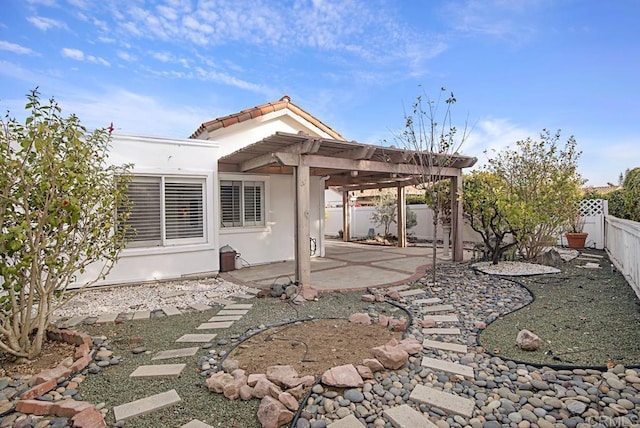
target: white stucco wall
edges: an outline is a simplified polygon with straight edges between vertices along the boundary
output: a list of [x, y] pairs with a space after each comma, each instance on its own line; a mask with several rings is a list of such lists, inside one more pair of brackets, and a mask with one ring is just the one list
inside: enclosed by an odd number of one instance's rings
[[[230, 174], [220, 173], [220, 180], [242, 178], [252, 180], [265, 180], [265, 199], [266, 222], [265, 226], [241, 228], [219, 228], [219, 234], [220, 246], [229, 245], [240, 254], [243, 260], [250, 265], [257, 265], [294, 259], [294, 181], [292, 175], [272, 175]], [[320, 177], [310, 177], [311, 188], [310, 197], [310, 236], [316, 240], [318, 248], [315, 256], [320, 256], [323, 233], [321, 228], [323, 223], [324, 209], [320, 208], [324, 206], [323, 199], [324, 183]]]
[[[142, 175], [146, 174], [179, 177], [193, 177], [205, 180], [204, 218], [206, 242], [201, 244], [181, 245], [145, 248], [127, 248], [122, 250], [119, 260], [105, 280], [100, 281], [96, 285], [116, 284], [156, 280], [172, 279], [215, 272], [219, 269], [218, 241], [216, 228], [218, 215], [217, 202], [217, 144], [209, 141], [193, 140], [181, 140], [123, 135], [114, 135], [109, 162], [115, 165], [128, 163], [133, 164], [132, 173]], [[91, 278], [95, 278], [101, 266], [95, 263], [82, 275], [78, 276], [74, 286], [82, 285]]]

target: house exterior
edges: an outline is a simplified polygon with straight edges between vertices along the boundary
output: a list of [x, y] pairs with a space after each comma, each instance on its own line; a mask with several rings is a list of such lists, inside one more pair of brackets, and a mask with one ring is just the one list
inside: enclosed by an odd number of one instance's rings
[[[133, 180], [129, 187], [129, 196], [132, 206], [128, 221], [132, 232], [119, 260], [107, 277], [99, 281], [97, 285], [176, 279], [214, 274], [220, 270], [220, 248], [229, 244], [249, 266], [288, 260], [296, 260], [296, 281], [303, 285], [310, 282], [310, 257], [324, 257], [325, 213], [325, 189], [332, 185], [343, 190], [343, 197], [353, 190], [395, 187], [404, 202], [404, 188], [415, 175], [424, 174], [424, 153], [361, 144], [348, 141], [336, 131], [293, 103], [287, 95], [277, 101], [202, 123], [189, 138], [184, 140], [114, 134], [110, 160], [114, 164], [133, 164]], [[455, 194], [461, 185], [461, 169], [473, 165], [477, 159], [456, 155], [437, 173], [452, 180], [452, 208], [454, 212], [454, 255], [462, 256], [462, 229], [456, 229], [456, 220], [461, 226], [462, 206]], [[96, 277], [100, 268], [97, 264], [77, 278], [75, 285], [79, 286]], [[343, 212], [345, 225], [349, 224], [347, 214]]]

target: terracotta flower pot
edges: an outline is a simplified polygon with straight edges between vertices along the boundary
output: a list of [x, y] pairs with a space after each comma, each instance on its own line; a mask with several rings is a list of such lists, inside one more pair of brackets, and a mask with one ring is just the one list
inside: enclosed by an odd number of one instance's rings
[[566, 232], [565, 235], [567, 239], [567, 244], [569, 248], [576, 249], [584, 249], [586, 240], [589, 233], [574, 233]]

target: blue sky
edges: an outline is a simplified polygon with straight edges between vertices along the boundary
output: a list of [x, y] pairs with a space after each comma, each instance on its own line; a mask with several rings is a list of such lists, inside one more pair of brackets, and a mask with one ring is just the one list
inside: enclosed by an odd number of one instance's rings
[[591, 186], [617, 182], [620, 171], [640, 165], [640, 48], [638, 26], [640, 2], [633, 0], [404, 0], [272, 0], [100, 0], [4, 0], [0, 23], [0, 108], [21, 118], [27, 92], [38, 85], [44, 97], [55, 96], [66, 113], [76, 113], [87, 127], [115, 126], [120, 132], [186, 138], [204, 121], [287, 96], [300, 106], [352, 140], [377, 145], [403, 127], [403, 112], [421, 92], [436, 98], [442, 86], [455, 93], [454, 118], [460, 127], [467, 119], [473, 130], [462, 148], [462, 153], [487, 159], [482, 150], [505, 147], [527, 136], [536, 137], [543, 128], [562, 129], [564, 138], [574, 134], [582, 151], [580, 170]]

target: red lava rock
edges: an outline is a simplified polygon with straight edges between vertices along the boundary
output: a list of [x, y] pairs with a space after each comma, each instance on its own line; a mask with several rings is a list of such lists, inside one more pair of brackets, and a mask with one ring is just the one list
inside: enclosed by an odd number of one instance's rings
[[247, 385], [243, 385], [240, 389], [239, 394], [241, 400], [246, 401], [250, 400], [253, 396], [253, 388]]
[[402, 317], [398, 319], [389, 319], [389, 325], [393, 331], [401, 332], [406, 330], [408, 322], [405, 318]]
[[262, 400], [257, 415], [259, 420], [263, 428], [277, 428], [284, 424], [288, 424], [294, 417], [294, 413], [290, 411], [278, 400], [269, 396], [265, 396]]
[[411, 338], [405, 338], [399, 342], [398, 346], [405, 350], [409, 355], [414, 355], [422, 351], [423, 347], [421, 343], [417, 339]]
[[318, 297], [318, 293], [317, 289], [309, 285], [303, 285], [300, 289], [298, 294], [308, 301], [312, 301], [316, 299]]
[[326, 385], [347, 388], [356, 387], [360, 387], [365, 383], [356, 369], [351, 363], [346, 365], [334, 367], [326, 371], [322, 376], [322, 382]]
[[357, 364], [356, 369], [361, 377], [364, 379], [373, 379], [373, 373], [371, 369], [365, 365], [358, 365]]
[[423, 328], [431, 328], [435, 327], [436, 323], [434, 319], [430, 318], [426, 318], [422, 320], [422, 324], [421, 322]]
[[409, 355], [400, 345], [396, 346], [385, 345], [373, 348], [373, 353], [377, 360], [385, 367], [391, 369], [398, 369], [404, 366], [408, 359]]
[[369, 315], [365, 313], [353, 313], [349, 318], [349, 322], [356, 324], [369, 325], [371, 324], [371, 319]]
[[62, 400], [54, 403], [51, 407], [51, 412], [57, 416], [65, 417], [70, 418], [83, 411], [87, 409], [94, 408], [92, 404], [84, 401], [78, 401], [70, 399], [71, 400]]
[[384, 370], [384, 366], [376, 359], [366, 359], [364, 360], [363, 361], [363, 365], [367, 367], [373, 372], [378, 372]]
[[20, 399], [25, 400], [29, 400], [36, 397], [40, 396], [54, 389], [57, 385], [57, 378], [54, 378], [38, 384], [23, 393], [20, 397]]
[[224, 387], [227, 384], [233, 381], [234, 379], [232, 375], [224, 372], [218, 372], [211, 375], [206, 381], [207, 388], [211, 391], [218, 393], [223, 393]]
[[298, 410], [299, 406], [299, 403], [290, 393], [286, 392], [282, 392], [278, 397], [278, 401], [285, 405], [286, 408], [294, 412]]
[[262, 398], [266, 396], [271, 396], [273, 391], [278, 391], [276, 399], [280, 391], [278, 386], [273, 383], [265, 377], [263, 378], [259, 378], [253, 388], [253, 396], [257, 398]]
[[102, 415], [99, 411], [92, 407], [93, 408], [88, 408], [78, 413], [71, 418], [74, 427], [79, 428], [106, 428], [106, 424]]
[[387, 291], [386, 295], [389, 299], [397, 301], [401, 299], [401, 296], [398, 291], [393, 290], [388, 292]]
[[53, 402], [42, 401], [38, 400], [28, 399], [18, 401], [16, 407], [16, 411], [27, 414], [42, 415], [49, 415]]
[[381, 314], [379, 314], [378, 319], [378, 323], [381, 325], [386, 326], [389, 324], [389, 320], [390, 318], [385, 315]]

